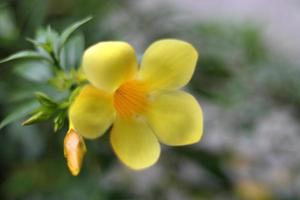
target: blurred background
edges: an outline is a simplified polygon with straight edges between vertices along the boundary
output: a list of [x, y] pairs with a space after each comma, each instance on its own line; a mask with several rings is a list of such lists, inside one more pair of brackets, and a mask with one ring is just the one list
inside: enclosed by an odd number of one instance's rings
[[[299, 123], [300, 97], [300, 0], [229, 0], [225, 1], [213, 0], [165, 0], [121, 0], [117, 1], [95, 0], [0, 0], [0, 59], [20, 50], [33, 48], [24, 38], [34, 37], [39, 29], [44, 28], [49, 24], [55, 29], [60, 31], [70, 24], [90, 15], [95, 18], [76, 33], [77, 40], [85, 41], [85, 46], [79, 46], [73, 51], [80, 52], [90, 45], [103, 40], [123, 40], [132, 44], [140, 56], [149, 44], [160, 38], [179, 38], [190, 42], [199, 50], [201, 57], [194, 77], [186, 89], [197, 97], [204, 111], [205, 126], [203, 139], [198, 144], [176, 148], [163, 146], [161, 158], [155, 166], [143, 171], [135, 172], [123, 166], [114, 155], [108, 141], [108, 134], [99, 140], [87, 141], [88, 152], [81, 173], [78, 177], [72, 177], [67, 168], [63, 154], [63, 140], [67, 127], [58, 133], [54, 133], [51, 124], [45, 123], [21, 128], [20, 122], [14, 123], [0, 130], [0, 199], [7, 200], [21, 199], [32, 200], [64, 199], [81, 200], [130, 200], [135, 199], [190, 200], [300, 200], [300, 127]], [[34, 91], [43, 91], [51, 94], [52, 89], [47, 86], [47, 70], [35, 62], [13, 62], [0, 65], [0, 121], [20, 104], [31, 100]], [[21, 107], [19, 113], [25, 110]]]

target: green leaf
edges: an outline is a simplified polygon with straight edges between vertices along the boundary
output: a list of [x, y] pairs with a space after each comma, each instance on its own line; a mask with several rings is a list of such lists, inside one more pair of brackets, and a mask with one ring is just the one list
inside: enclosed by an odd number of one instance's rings
[[84, 37], [83, 34], [76, 34], [73, 36], [71, 36], [67, 43], [66, 42], [64, 46], [62, 49], [60, 56], [61, 63], [64, 69], [71, 70], [69, 69], [79, 68], [79, 67], [81, 63], [81, 58], [83, 54], [85, 45]]
[[48, 43], [44, 42], [40, 42], [40, 41], [29, 38], [26, 38], [26, 40], [32, 44], [37, 48], [39, 48], [39, 47], [44, 49], [46, 52], [50, 52], [51, 50], [51, 45], [50, 45], [48, 41]]
[[27, 115], [34, 110], [37, 106], [37, 102], [34, 101], [33, 103], [31, 100], [31, 102], [23, 104], [22, 105], [18, 107], [13, 111], [5, 118], [1, 121], [0, 126], [0, 130], [7, 125], [11, 123], [21, 119]]
[[57, 108], [58, 104], [55, 101], [45, 94], [41, 92], [37, 92], [35, 93], [37, 100], [38, 98], [39, 103], [44, 107], [54, 109], [52, 108]]
[[48, 51], [50, 54], [53, 53], [55, 57], [55, 59], [59, 59], [58, 58], [60, 47], [60, 38], [58, 33], [53, 29], [52, 29], [50, 25], [49, 25], [47, 29], [46, 35], [47, 33], [46, 42], [49, 47], [49, 49]]
[[0, 3], [0, 8], [6, 7], [8, 5], [5, 3]]
[[38, 52], [27, 50], [29, 51], [22, 51], [14, 54], [4, 59], [0, 60], [0, 64], [6, 62], [19, 59], [44, 59], [48, 60], [49, 59], [39, 53]]
[[66, 116], [66, 112], [65, 110], [61, 112], [54, 118], [54, 132], [56, 132], [62, 128], [64, 124]]
[[83, 25], [92, 19], [92, 17], [88, 17], [86, 18], [85, 18], [71, 25], [63, 31], [60, 37], [60, 47], [61, 49], [68, 40], [73, 33], [74, 32], [81, 26]]
[[28, 38], [26, 40], [34, 45], [39, 53], [44, 54], [42, 55], [50, 56], [51, 46], [51, 45], [48, 40], [48, 33], [46, 29], [39, 29], [36, 33], [36, 35], [34, 39]]
[[51, 85], [61, 91], [63, 91], [68, 90], [71, 86], [73, 81], [69, 78], [67, 74], [61, 71], [57, 72], [56, 76], [50, 79], [49, 82]]
[[0, 39], [1, 47], [3, 48], [8, 47], [14, 43], [18, 37], [19, 36], [19, 32], [13, 12], [10, 8], [10, 6], [5, 5], [7, 4], [2, 4], [2, 7], [0, 4]]
[[73, 90], [69, 98], [69, 105], [71, 105], [79, 94], [82, 88], [83, 87], [77, 87], [77, 88]]
[[34, 61], [28, 61], [19, 63], [15, 63], [17, 64], [13, 66], [13, 72], [17, 74], [19, 76], [32, 82], [39, 83], [46, 83], [51, 77], [52, 79], [53, 73], [51, 67], [53, 66], [49, 64], [49, 63], [37, 61], [36, 60]]
[[34, 124], [40, 122], [45, 121], [51, 118], [53, 115], [55, 111], [56, 110], [49, 109], [45, 109], [41, 108], [39, 109], [28, 119], [21, 124], [24, 126]]

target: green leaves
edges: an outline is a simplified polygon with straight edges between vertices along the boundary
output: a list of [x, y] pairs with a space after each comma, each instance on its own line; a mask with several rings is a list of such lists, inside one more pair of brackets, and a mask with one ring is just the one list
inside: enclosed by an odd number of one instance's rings
[[64, 120], [65, 122], [67, 112], [61, 112], [55, 117], [53, 123], [54, 121], [54, 132], [56, 132], [62, 128], [64, 124]]
[[49, 59], [43, 55], [38, 52], [29, 50], [25, 51], [21, 51], [10, 56], [2, 60], [0, 60], [0, 64], [6, 62], [15, 60], [20, 59], [42, 59], [50, 61], [49, 60]]
[[45, 94], [40, 92], [36, 92], [36, 97], [40, 105], [40, 107], [33, 112], [32, 116], [22, 123], [22, 125], [29, 125], [48, 120], [53, 118], [54, 128], [55, 132], [62, 128], [63, 125], [65, 120], [68, 106], [68, 101], [65, 101], [57, 102]]
[[14, 111], [13, 111], [5, 118], [1, 121], [0, 126], [0, 130], [6, 126], [7, 125], [11, 123], [19, 120], [23, 118], [29, 114], [34, 109], [39, 105], [35, 102], [31, 102], [33, 101], [26, 103], [25, 103], [20, 106], [16, 107]]
[[48, 80], [52, 78], [53, 74], [51, 67], [51, 64], [45, 62], [43, 63], [39, 61], [36, 60], [34, 61], [20, 62], [15, 64], [14, 67], [13, 72], [20, 77], [21, 77], [28, 81], [38, 83], [47, 84]]
[[45, 94], [40, 92], [36, 92], [36, 97], [40, 104], [45, 107], [50, 108], [55, 108], [59, 105], [56, 102]]
[[41, 108], [39, 109], [28, 119], [21, 124], [24, 125], [22, 126], [29, 125], [40, 122], [50, 119], [53, 115], [53, 110], [49, 109], [50, 110], [46, 109], [43, 109]]
[[60, 37], [60, 46], [62, 47], [67, 41], [74, 32], [75, 31], [81, 26], [88, 22], [93, 18], [91, 17], [86, 17], [88, 18], [84, 18], [84, 19], [77, 22], [73, 24], [67, 28], [63, 31]]
[[[60, 34], [59, 34], [49, 26], [45, 31], [39, 31], [40, 35], [35, 39], [26, 38], [31, 43], [36, 47], [36, 51], [32, 51], [30, 50], [26, 51], [22, 51], [12, 55], [2, 60], [0, 60], [0, 64], [6, 62], [12, 61], [18, 59], [39, 59], [46, 60], [53, 64], [56, 69], [63, 70], [61, 63], [61, 58], [62, 50], [74, 32], [83, 25], [92, 19], [92, 17], [88, 17], [73, 24], [67, 28]], [[77, 40], [75, 45], [79, 45], [84, 44], [82, 41]], [[78, 64], [78, 61], [72, 62]], [[76, 66], [72, 66], [75, 68]]]
[[84, 50], [84, 37], [79, 34], [72, 37], [73, 34], [83, 25], [92, 19], [92, 17], [87, 17], [69, 26], [60, 34], [49, 26], [45, 29], [39, 30], [36, 37], [33, 39], [26, 39], [35, 46], [35, 50], [27, 50], [18, 52], [0, 61], [0, 64], [11, 61], [24, 59], [32, 61], [23, 64], [18, 64], [15, 70], [16, 73], [26, 79], [34, 82], [45, 83], [53, 87], [62, 94], [68, 94], [69, 96], [64, 96], [64, 99], [60, 101], [55, 100], [44, 93], [38, 92], [35, 95], [39, 105], [35, 102], [29, 106], [25, 104], [9, 115], [0, 123], [0, 129], [10, 123], [20, 119], [31, 113], [31, 117], [24, 121], [22, 125], [29, 125], [48, 120], [53, 120], [54, 126], [54, 131], [57, 131], [63, 127], [67, 115], [67, 111], [71, 101], [77, 93], [77, 89], [84, 83], [79, 77], [80, 73], [78, 69], [80, 64], [80, 59]]
[[83, 54], [85, 46], [85, 42], [83, 34], [77, 34], [73, 36], [72, 36], [65, 44], [61, 51], [60, 58], [62, 66], [64, 69], [69, 71], [69, 70], [78, 68], [79, 67], [81, 62], [81, 58]]

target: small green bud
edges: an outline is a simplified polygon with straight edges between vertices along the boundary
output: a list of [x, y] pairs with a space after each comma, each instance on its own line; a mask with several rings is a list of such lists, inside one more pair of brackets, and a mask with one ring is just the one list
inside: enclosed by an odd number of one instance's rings
[[22, 123], [23, 126], [29, 125], [43, 121], [48, 120], [53, 114], [54, 113], [50, 110], [41, 110], [39, 111], [31, 116], [31, 117]]
[[61, 112], [55, 117], [53, 123], [54, 121], [54, 132], [56, 132], [61, 129], [64, 124], [66, 115], [66, 111], [63, 111]]
[[59, 105], [56, 102], [45, 94], [40, 92], [36, 92], [35, 94], [37, 99], [38, 99], [39, 103], [44, 107], [49, 108], [55, 108]]

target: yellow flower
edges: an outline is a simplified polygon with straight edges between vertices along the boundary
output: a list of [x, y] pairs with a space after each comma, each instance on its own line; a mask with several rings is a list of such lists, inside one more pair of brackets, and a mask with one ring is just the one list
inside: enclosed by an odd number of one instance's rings
[[64, 139], [64, 155], [67, 160], [68, 167], [72, 175], [76, 176], [79, 174], [82, 164], [83, 158], [86, 152], [86, 146], [82, 137], [77, 133], [76, 132], [74, 128], [70, 128], [66, 135]]
[[87, 49], [83, 56], [82, 66], [85, 74], [90, 83], [84, 87], [76, 98], [69, 110], [69, 117], [76, 130], [85, 138], [93, 139], [101, 136], [113, 124], [110, 136], [111, 144], [116, 154], [123, 163], [133, 169], [142, 169], [151, 166], [158, 160], [160, 153], [159, 141], [164, 144], [174, 146], [191, 144], [199, 141], [203, 131], [203, 119], [201, 107], [193, 96], [179, 89], [186, 85], [190, 80], [195, 69], [198, 53], [192, 45], [184, 41], [173, 39], [164, 39], [153, 43], [145, 52], [139, 68], [134, 50], [127, 42], [101, 42]]

